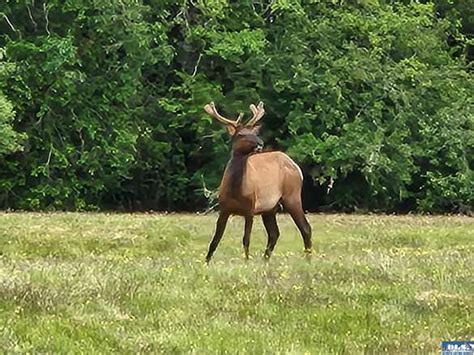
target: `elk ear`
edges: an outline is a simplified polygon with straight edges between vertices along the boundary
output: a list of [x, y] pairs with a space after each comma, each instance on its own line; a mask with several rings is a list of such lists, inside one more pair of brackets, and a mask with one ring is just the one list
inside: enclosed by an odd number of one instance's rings
[[235, 127], [231, 125], [227, 125], [227, 130], [230, 136], [234, 136], [235, 132], [236, 134], [236, 129]]

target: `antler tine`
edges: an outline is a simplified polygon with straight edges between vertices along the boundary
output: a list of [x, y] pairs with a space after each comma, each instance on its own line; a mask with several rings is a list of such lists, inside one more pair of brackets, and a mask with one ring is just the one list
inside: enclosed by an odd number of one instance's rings
[[246, 124], [246, 126], [252, 126], [256, 124], [264, 115], [265, 114], [264, 105], [262, 101], [261, 100], [256, 108], [254, 104], [251, 104], [250, 107], [251, 112], [252, 110], [253, 116]]
[[239, 113], [239, 115], [236, 121], [235, 120], [236, 124], [239, 124], [244, 115], [243, 113]]
[[210, 115], [217, 119], [219, 121], [225, 124], [230, 125], [234, 127], [238, 127], [238, 121], [240, 120], [234, 121], [226, 118], [219, 114], [215, 106], [214, 102], [211, 102], [211, 103], [204, 106], [205, 111]]

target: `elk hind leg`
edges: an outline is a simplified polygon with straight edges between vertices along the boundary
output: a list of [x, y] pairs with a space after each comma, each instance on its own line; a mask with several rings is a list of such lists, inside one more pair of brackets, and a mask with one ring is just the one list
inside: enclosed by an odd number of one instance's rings
[[279, 229], [276, 220], [276, 216], [274, 212], [269, 212], [271, 213], [262, 214], [262, 218], [268, 237], [268, 241], [264, 256], [268, 259], [271, 255], [278, 239], [280, 235]]
[[296, 202], [288, 202], [284, 204], [285, 207], [291, 216], [298, 228], [302, 236], [306, 253], [311, 254], [312, 252], [312, 243], [311, 238], [312, 232], [310, 224], [307, 220], [301, 205], [301, 200]]
[[226, 224], [229, 217], [229, 213], [221, 212], [216, 223], [216, 228], [215, 233], [209, 247], [208, 253], [206, 257], [206, 261], [207, 263], [211, 260], [212, 256], [218, 245], [220, 241], [225, 230]]

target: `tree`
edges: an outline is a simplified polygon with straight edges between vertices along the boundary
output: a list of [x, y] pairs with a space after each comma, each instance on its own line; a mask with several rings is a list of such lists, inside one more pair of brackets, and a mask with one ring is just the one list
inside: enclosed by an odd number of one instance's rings
[[[225, 114], [235, 114], [261, 99], [266, 103], [263, 134], [268, 146], [288, 151], [303, 166], [308, 181], [306, 195], [312, 195], [311, 209], [326, 205], [336, 209], [463, 211], [473, 209], [473, 79], [469, 68], [470, 17], [466, 2], [429, 2], [360, 0], [322, 1], [241, 1], [203, 0], [177, 3], [165, 0], [119, 1], [92, 0], [43, 2], [23, 0], [1, 5], [0, 44], [5, 50], [10, 69], [3, 79], [4, 108], [3, 131], [5, 151], [0, 161], [0, 186], [8, 190], [9, 199], [0, 200], [0, 206], [27, 209], [140, 209], [193, 210], [205, 207], [202, 185], [216, 189], [228, 154], [227, 135], [204, 114], [203, 105], [214, 99]], [[333, 190], [326, 196], [326, 181], [335, 179]]]

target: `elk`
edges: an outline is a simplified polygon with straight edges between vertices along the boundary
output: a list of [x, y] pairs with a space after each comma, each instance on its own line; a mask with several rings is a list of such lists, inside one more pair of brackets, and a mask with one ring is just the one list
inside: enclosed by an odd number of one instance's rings
[[263, 145], [262, 139], [258, 136], [260, 127], [259, 121], [265, 114], [263, 102], [259, 103], [257, 107], [253, 104], [249, 106], [253, 116], [246, 124], [241, 124], [242, 112], [236, 120], [228, 119], [219, 114], [213, 102], [204, 106], [206, 112], [220, 122], [225, 124], [232, 140], [231, 157], [226, 166], [219, 189], [219, 216], [216, 224], [216, 228], [206, 258], [208, 264], [223, 235], [228, 219], [230, 215], [239, 215], [245, 218], [243, 245], [246, 259], [249, 258], [250, 237], [254, 216], [260, 214], [268, 236], [268, 240], [264, 256], [270, 258], [280, 234], [276, 219], [276, 213], [281, 203], [292, 218], [300, 231], [304, 243], [305, 253], [310, 254], [312, 250], [311, 233], [311, 227], [306, 218], [302, 206], [301, 196], [303, 177], [301, 169], [289, 156], [282, 152], [276, 151], [260, 152]]

